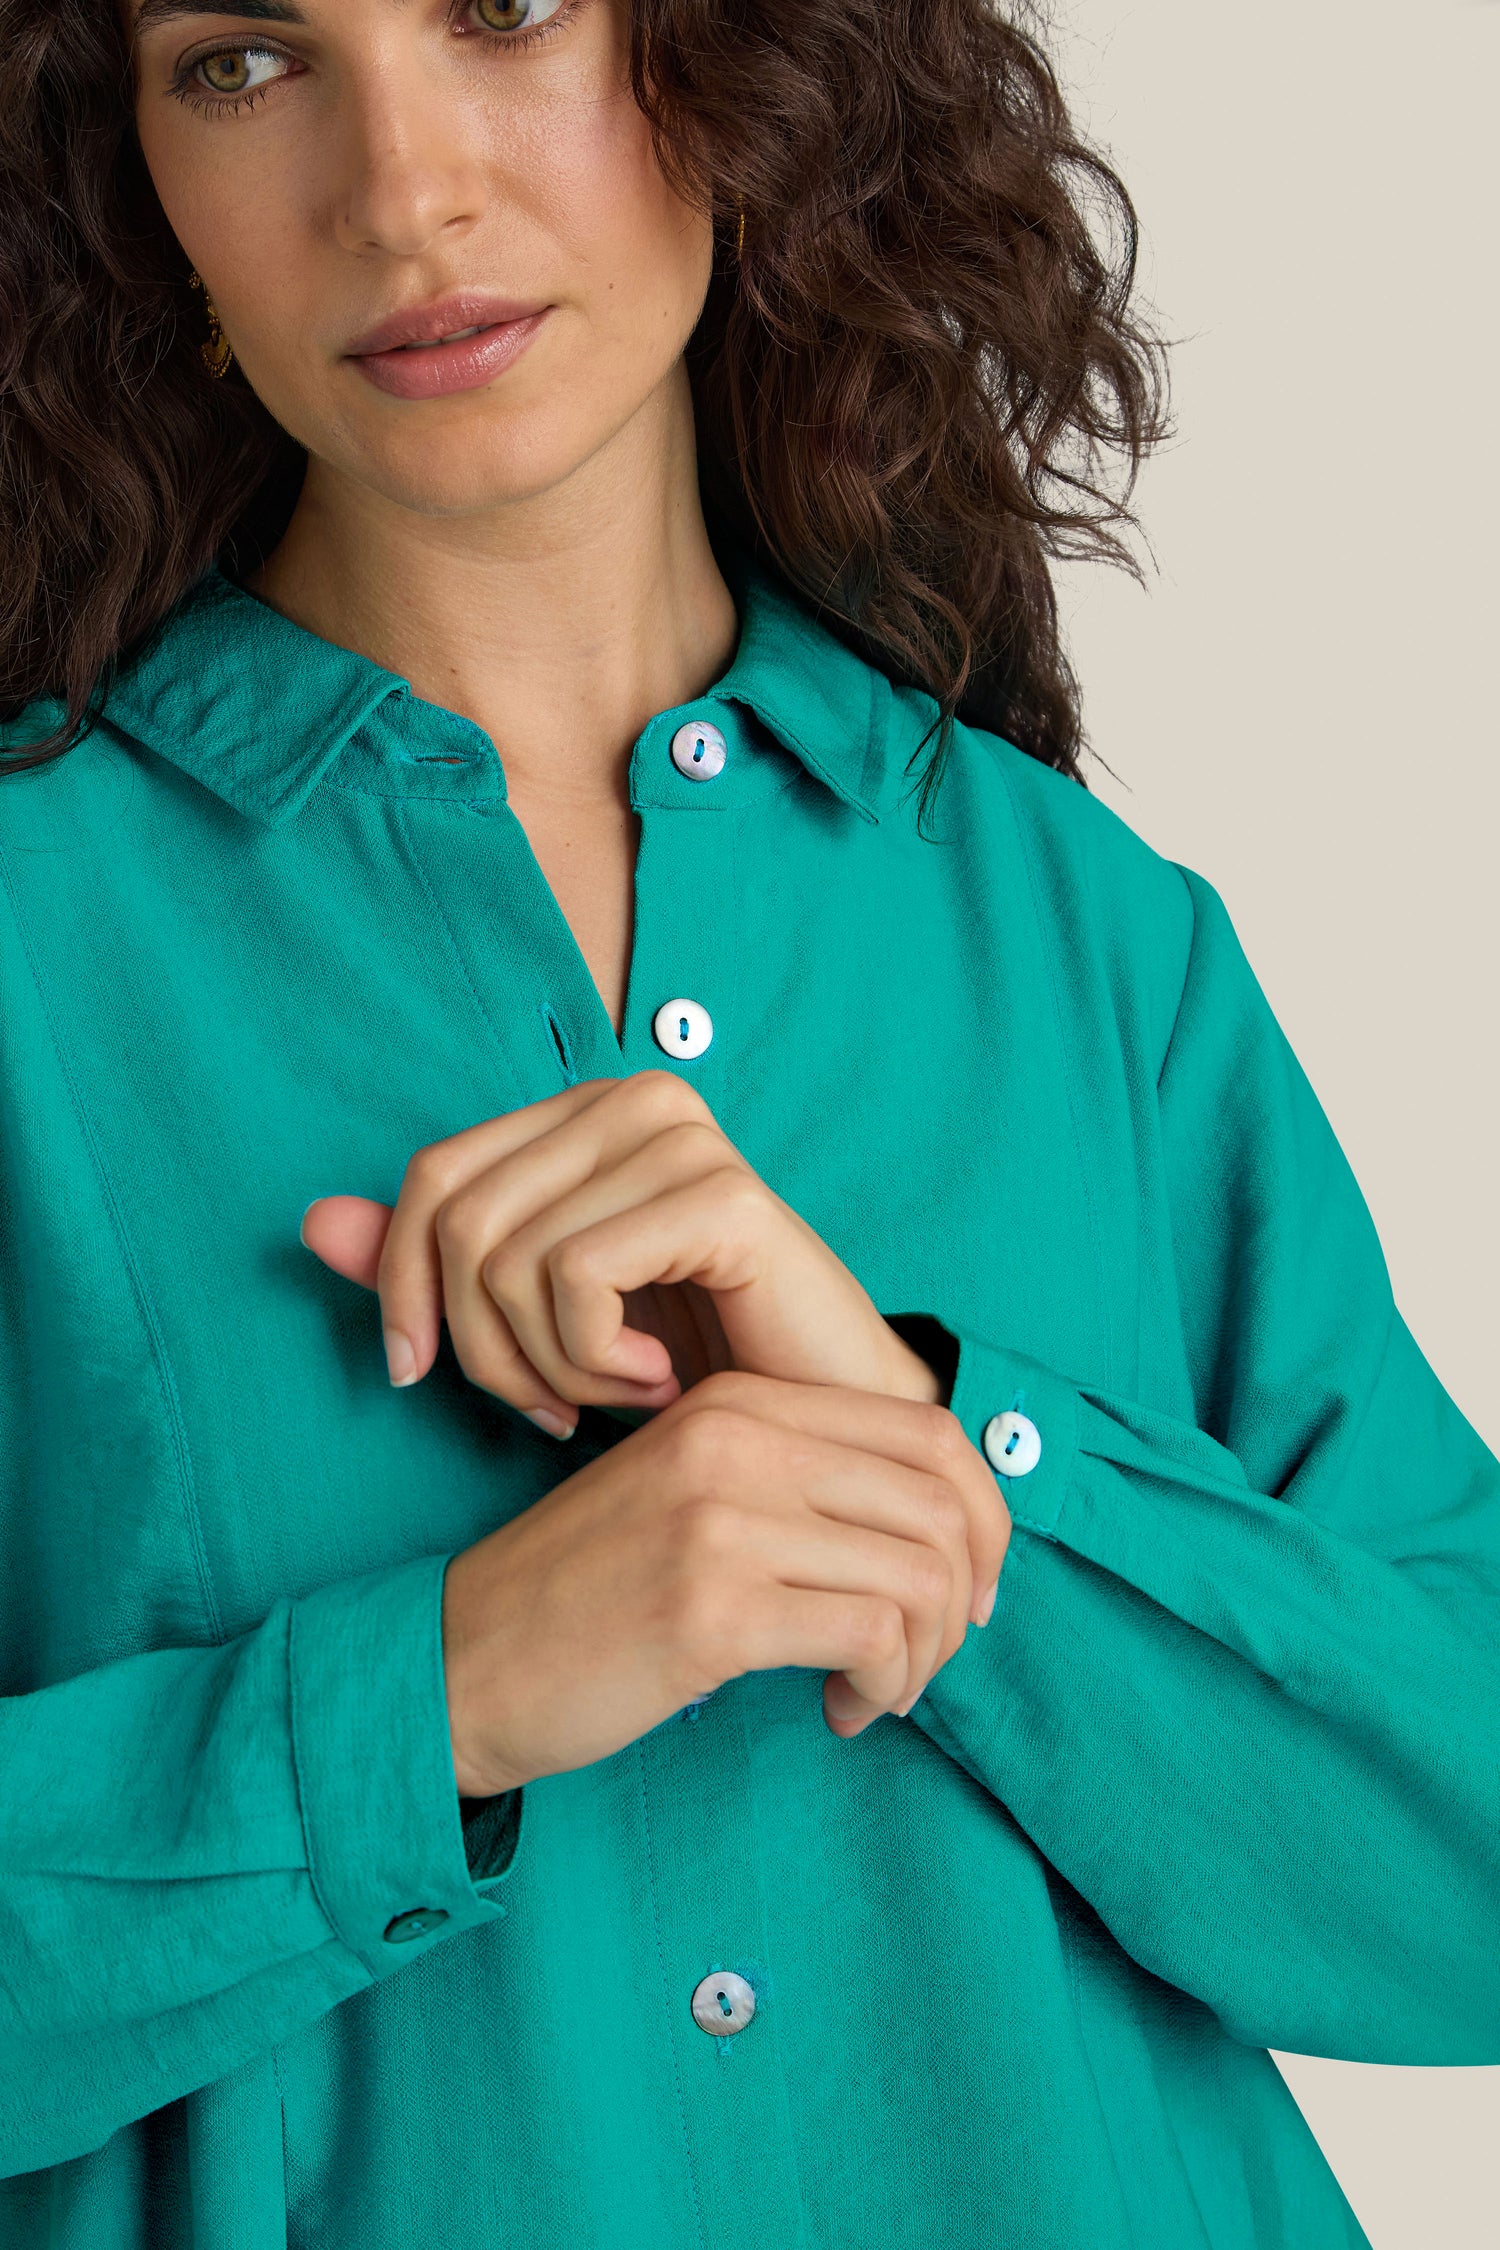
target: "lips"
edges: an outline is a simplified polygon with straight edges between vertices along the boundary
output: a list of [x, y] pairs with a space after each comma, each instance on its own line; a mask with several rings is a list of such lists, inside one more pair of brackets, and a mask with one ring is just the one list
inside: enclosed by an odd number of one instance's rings
[[488, 291], [463, 290], [424, 305], [399, 311], [366, 332], [345, 348], [346, 357], [363, 357], [413, 347], [429, 347], [499, 325], [525, 319], [546, 309], [544, 301], [510, 300]]
[[476, 325], [434, 339], [407, 343], [393, 348], [405, 351], [416, 351], [433, 348], [434, 343], [441, 344], [456, 343], [483, 332], [482, 326]]

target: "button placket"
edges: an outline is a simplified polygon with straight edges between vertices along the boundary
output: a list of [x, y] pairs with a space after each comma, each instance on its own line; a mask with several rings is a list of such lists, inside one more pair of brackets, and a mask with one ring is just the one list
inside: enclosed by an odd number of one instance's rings
[[642, 821], [636, 876], [635, 930], [624, 1030], [620, 1043], [626, 1071], [678, 1065], [712, 1104], [722, 1074], [735, 1066], [728, 1021], [732, 1008], [731, 975], [738, 970], [727, 938], [733, 924], [735, 853], [745, 792], [758, 796], [772, 779], [738, 737], [738, 717], [726, 709], [724, 727], [700, 715], [667, 714], [642, 736], [632, 772], [632, 801]]
[[704, 2182], [719, 2176], [724, 2148], [731, 2145], [756, 2180], [753, 2205], [726, 2215], [714, 2234], [731, 2250], [748, 2250], [755, 2240], [794, 2245], [805, 2239], [787, 2100], [788, 2059], [773, 2003], [776, 1970], [756, 1827], [746, 1702], [757, 1699], [754, 1685], [735, 1680], [714, 1693], [697, 1725], [659, 1726], [637, 1744], [661, 1995], [682, 2093], [681, 2125], [694, 2177]]

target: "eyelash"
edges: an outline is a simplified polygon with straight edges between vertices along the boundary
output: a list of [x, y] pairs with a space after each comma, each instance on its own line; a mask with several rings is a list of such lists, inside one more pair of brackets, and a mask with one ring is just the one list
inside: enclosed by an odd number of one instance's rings
[[[256, 87], [234, 97], [209, 97], [192, 82], [191, 73], [208, 59], [225, 54], [288, 59], [276, 48], [258, 42], [209, 46], [183, 64], [167, 90], [187, 107], [209, 118], [234, 117], [264, 98], [269, 87]], [[479, 34], [491, 47], [508, 51], [538, 46], [569, 22], [580, 0], [566, 0], [543, 25], [517, 33], [502, 33], [480, 26]], [[473, 0], [453, 0], [448, 20], [454, 23]]]

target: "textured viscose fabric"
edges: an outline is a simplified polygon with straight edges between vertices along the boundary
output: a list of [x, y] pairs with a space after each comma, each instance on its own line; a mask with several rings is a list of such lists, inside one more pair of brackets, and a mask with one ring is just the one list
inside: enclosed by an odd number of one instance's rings
[[[0, 779], [0, 2239], [18, 2250], [1345, 2250], [1367, 2242], [1266, 2049], [1416, 2065], [1500, 2063], [1500, 1469], [1407, 1330], [1362, 1193], [1208, 880], [1157, 854], [1089, 791], [968, 726], [920, 828], [913, 761], [936, 706], [860, 661], [777, 577], [723, 541], [741, 636], [723, 677], [640, 732], [628, 770], [641, 825], [628, 1003], [618, 1038], [478, 727], [210, 572], [112, 688], [98, 726], [58, 762]], [[825, 1726], [816, 1669], [738, 1677], [616, 1754], [483, 1805], [457, 1796], [443, 1684], [440, 1599], [447, 1561], [632, 1431], [592, 1408], [563, 1447], [464, 1377], [449, 1342], [421, 1384], [388, 1385], [376, 1299], [300, 1244], [304, 1206], [331, 1192], [394, 1199], [417, 1148], [581, 1080], [651, 1069], [687, 1075], [734, 1143], [893, 1316], [927, 1316], [957, 1343], [952, 1407], [971, 1439], [1012, 1408], [1041, 1432], [1037, 1467], [1003, 1483], [1015, 1526], [995, 1605], [913, 1707], [845, 1742]], [[722, 2039], [693, 2020], [694, 1987], [725, 1969], [754, 1987], [753, 2019]], [[712, 1043], [690, 1062], [655, 1045], [654, 1011], [684, 996], [708, 1009]], [[695, 781], [669, 755], [677, 727], [706, 717], [727, 737], [723, 771]], [[47, 702], [4, 730], [20, 744], [58, 714]]]

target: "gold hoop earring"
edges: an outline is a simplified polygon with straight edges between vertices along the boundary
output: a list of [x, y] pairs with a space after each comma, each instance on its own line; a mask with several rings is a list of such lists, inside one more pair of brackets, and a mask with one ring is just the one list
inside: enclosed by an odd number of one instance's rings
[[743, 252], [745, 219], [743, 201], [737, 197], [738, 225], [736, 251], [737, 257], [742, 257]]
[[215, 307], [200, 276], [193, 270], [190, 274], [190, 284], [203, 293], [209, 328], [209, 338], [200, 345], [200, 355], [209, 373], [216, 378], [224, 375], [233, 359], [233, 351], [222, 329]]

